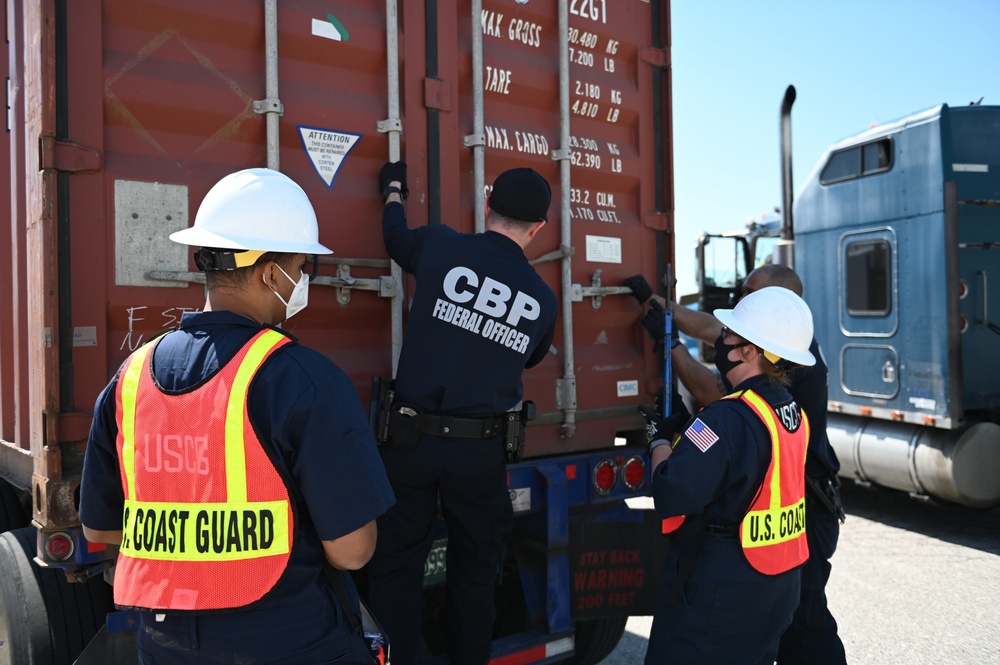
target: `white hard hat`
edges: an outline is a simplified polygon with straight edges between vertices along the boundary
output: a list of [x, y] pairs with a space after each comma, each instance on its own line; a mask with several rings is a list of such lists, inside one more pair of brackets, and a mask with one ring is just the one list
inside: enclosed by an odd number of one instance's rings
[[778, 358], [800, 365], [811, 366], [817, 361], [809, 350], [813, 337], [813, 321], [811, 312], [804, 300], [788, 289], [773, 286], [757, 290], [741, 298], [734, 309], [716, 309], [713, 315], [735, 334], [768, 352], [764, 355], [774, 364]]
[[332, 250], [319, 243], [317, 218], [308, 197], [299, 185], [281, 172], [265, 168], [253, 168], [236, 172], [226, 176], [211, 188], [200, 205], [193, 226], [169, 235], [170, 239], [181, 244], [213, 248], [311, 254], [331, 254]]

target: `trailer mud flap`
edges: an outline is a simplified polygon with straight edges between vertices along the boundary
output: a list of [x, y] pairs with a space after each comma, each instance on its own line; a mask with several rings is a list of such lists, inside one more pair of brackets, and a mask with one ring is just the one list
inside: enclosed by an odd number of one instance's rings
[[581, 523], [570, 525], [570, 558], [571, 611], [574, 622], [612, 616], [653, 614], [668, 538], [660, 533], [660, 523], [653, 510], [645, 510], [642, 521]]

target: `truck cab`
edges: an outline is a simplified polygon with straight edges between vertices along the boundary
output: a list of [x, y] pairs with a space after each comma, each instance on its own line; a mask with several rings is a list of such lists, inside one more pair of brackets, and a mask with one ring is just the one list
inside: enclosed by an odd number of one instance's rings
[[[816, 335], [829, 367], [828, 435], [841, 463], [841, 476], [923, 497], [983, 508], [1000, 504], [1000, 385], [991, 373], [1000, 361], [1000, 295], [995, 287], [1000, 277], [1000, 237], [1000, 107], [940, 105], [864, 132], [834, 144], [822, 155], [794, 202], [794, 268], [804, 284], [804, 298], [812, 309]], [[778, 240], [779, 228], [751, 225], [742, 233], [702, 237], [697, 245], [701, 308], [731, 307], [749, 270], [769, 260], [767, 248]]]

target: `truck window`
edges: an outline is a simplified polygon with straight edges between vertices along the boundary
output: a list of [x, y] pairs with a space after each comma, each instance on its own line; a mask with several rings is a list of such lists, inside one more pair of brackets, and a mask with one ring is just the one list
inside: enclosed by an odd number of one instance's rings
[[879, 317], [888, 315], [890, 311], [890, 286], [891, 251], [889, 242], [883, 239], [853, 242], [845, 246], [845, 285], [847, 312], [853, 316]]
[[779, 236], [762, 236], [757, 238], [754, 248], [754, 258], [753, 269], [772, 263], [775, 251], [780, 240]]
[[862, 175], [866, 175], [886, 170], [890, 167], [891, 163], [891, 143], [889, 139], [884, 139], [876, 142], [867, 144], [862, 147], [863, 152], [862, 167]]
[[820, 179], [822, 185], [830, 184], [888, 170], [891, 166], [892, 145], [889, 137], [873, 142], [845, 149], [832, 154], [822, 171]]
[[703, 241], [703, 252], [704, 268], [703, 277], [705, 286], [730, 289], [736, 289], [741, 286], [746, 276], [746, 249], [741, 239], [725, 237], [706, 237]]
[[859, 146], [833, 153], [821, 174], [821, 184], [828, 184], [858, 177], [861, 172], [861, 152]]

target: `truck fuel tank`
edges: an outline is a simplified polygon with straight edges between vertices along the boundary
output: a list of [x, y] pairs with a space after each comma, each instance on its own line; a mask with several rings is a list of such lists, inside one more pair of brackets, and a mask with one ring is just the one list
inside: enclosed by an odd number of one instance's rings
[[868, 482], [885, 487], [927, 496], [976, 508], [989, 508], [1000, 504], [1000, 425], [988, 422], [979, 422], [957, 430], [947, 430], [912, 424], [889, 422], [829, 412], [827, 429], [830, 441], [841, 462], [840, 476]]

